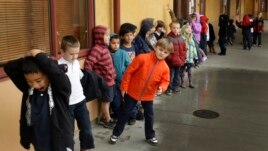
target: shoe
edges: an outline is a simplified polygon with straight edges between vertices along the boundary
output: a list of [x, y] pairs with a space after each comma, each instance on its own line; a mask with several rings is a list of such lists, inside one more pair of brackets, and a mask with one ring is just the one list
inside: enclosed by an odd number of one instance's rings
[[129, 118], [128, 123], [128, 125], [134, 125], [136, 123], [136, 119], [132, 118]]
[[227, 55], [224, 53], [221, 53], [217, 54], [222, 56], [223, 55]]
[[172, 90], [168, 90], [166, 91], [166, 95], [167, 95], [171, 96], [172, 94]]
[[116, 123], [111, 119], [108, 123], [105, 119], [100, 119], [100, 122], [99, 120], [98, 124], [103, 126], [105, 128], [113, 129], [114, 128]]
[[261, 45], [258, 45], [258, 47], [261, 47]]
[[202, 59], [203, 63], [204, 62], [207, 60], [207, 56], [204, 56]]
[[112, 135], [110, 138], [110, 144], [115, 144], [117, 142], [118, 138], [118, 136]]
[[175, 93], [181, 93], [180, 89], [178, 87], [176, 90], [175, 88]]
[[180, 87], [182, 88], [186, 88], [185, 84], [181, 84]]
[[147, 142], [152, 145], [154, 145], [154, 146], [158, 144], [158, 141], [156, 137], [154, 137], [150, 139], [147, 139]]
[[195, 88], [195, 86], [193, 84], [189, 84], [189, 88]]

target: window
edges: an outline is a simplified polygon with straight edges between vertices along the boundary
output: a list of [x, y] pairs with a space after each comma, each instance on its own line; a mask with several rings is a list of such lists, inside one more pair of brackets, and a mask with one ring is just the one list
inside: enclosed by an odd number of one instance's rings
[[189, 0], [189, 14], [191, 14], [195, 12], [195, 0]]
[[12, 1], [6, 0], [4, 1], [0, 1], [0, 45], [0, 65], [2, 65], [9, 60], [20, 57], [24, 56], [26, 51], [32, 48], [39, 48], [48, 51], [50, 50], [49, 43], [49, 37], [48, 12], [48, 2], [44, 0], [35, 0], [31, 1], [27, 0], [16, 0]]
[[206, 0], [200, 0], [200, 14], [205, 15], [205, 11], [206, 7], [205, 8], [206, 4]]
[[267, 0], [261, 0], [260, 3], [260, 11], [262, 12], [266, 12], [267, 10]]
[[230, 1], [228, 0], [221, 0], [221, 13], [224, 14], [229, 15], [230, 11]]
[[92, 29], [94, 25], [94, 0], [11, 0], [1, 0], [0, 3], [0, 71], [0, 79], [5, 76], [2, 66], [8, 61], [21, 57], [29, 50], [33, 48], [36, 48], [44, 50], [49, 54], [55, 56], [60, 48], [60, 42], [63, 36], [68, 35], [75, 35], [80, 40], [82, 52], [81, 50], [80, 56], [86, 55], [91, 45], [91, 39]]
[[[88, 32], [87, 25], [87, 5], [86, 0], [57, 0], [56, 3], [56, 29], [57, 37], [59, 44], [63, 36], [68, 35], [73, 35], [77, 37], [80, 41], [81, 45], [81, 49], [86, 48], [88, 48], [87, 37], [87, 30]], [[60, 48], [60, 44], [59, 47], [57, 48]]]

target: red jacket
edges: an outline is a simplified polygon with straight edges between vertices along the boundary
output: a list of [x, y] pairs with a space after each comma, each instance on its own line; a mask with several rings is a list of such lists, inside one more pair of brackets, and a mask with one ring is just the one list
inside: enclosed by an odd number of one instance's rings
[[182, 36], [180, 35], [176, 35], [171, 32], [166, 36], [172, 41], [174, 49], [174, 52], [169, 55], [166, 59], [167, 64], [171, 67], [180, 67], [184, 65], [185, 63], [187, 48], [186, 49], [186, 44]]
[[163, 93], [166, 90], [169, 84], [170, 78], [169, 68], [166, 63], [165, 60], [160, 60], [156, 58], [156, 54], [153, 50], [152, 52], [144, 54], [141, 54], [136, 57], [128, 67], [123, 76], [123, 78], [121, 82], [120, 88], [122, 91], [126, 91], [126, 93], [136, 100], [141, 101], [152, 101], [154, 98], [158, 87], [161, 87], [163, 89]]

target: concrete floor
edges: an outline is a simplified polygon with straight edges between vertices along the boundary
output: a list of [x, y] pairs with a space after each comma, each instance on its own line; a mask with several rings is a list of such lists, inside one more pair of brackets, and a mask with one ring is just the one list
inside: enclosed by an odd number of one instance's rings
[[[232, 46], [228, 46], [227, 56], [220, 56], [213, 54], [209, 54], [207, 61], [194, 70], [193, 80], [197, 88], [193, 89], [186, 88], [182, 90], [182, 93], [169, 96], [163, 95], [155, 99], [155, 128], [157, 136], [160, 142], [158, 146], [152, 146], [146, 143], [144, 139], [144, 134], [143, 121], [139, 121], [133, 126], [127, 126], [123, 134], [115, 146], [108, 143], [112, 130], [106, 129], [100, 126], [93, 124], [93, 130], [95, 141], [96, 151], [191, 151], [268, 151], [268, 92], [267, 94], [268, 86], [268, 35], [266, 32], [263, 37], [263, 47], [255, 47], [250, 51], [246, 50], [242, 50], [242, 46], [238, 43], [241, 41], [239, 37], [236, 44]], [[221, 115], [214, 119], [205, 119], [193, 116], [193, 112], [199, 109], [209, 109], [217, 112]], [[79, 144], [77, 140], [76, 147], [78, 151]]]

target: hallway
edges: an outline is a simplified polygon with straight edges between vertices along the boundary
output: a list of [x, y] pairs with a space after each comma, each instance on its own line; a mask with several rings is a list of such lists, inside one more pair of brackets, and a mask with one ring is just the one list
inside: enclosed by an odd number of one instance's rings
[[[160, 142], [158, 146], [151, 146], [146, 143], [144, 139], [144, 135], [143, 122], [138, 121], [134, 126], [127, 126], [123, 134], [115, 145], [108, 144], [111, 130], [103, 128], [97, 125], [93, 124], [93, 130], [95, 141], [96, 151], [197, 151], [267, 151], [268, 149], [268, 87], [268, 54], [267, 50], [268, 46], [268, 33], [263, 34], [263, 47], [253, 47], [251, 51], [243, 50], [240, 44], [241, 38], [237, 38], [236, 44], [232, 46], [228, 46], [226, 56], [220, 56], [213, 54], [209, 54], [207, 61], [194, 70], [193, 78], [196, 88], [194, 89], [187, 88], [182, 90], [182, 93], [170, 96], [164, 95], [156, 98], [155, 103], [155, 128], [157, 136]], [[194, 110], [207, 109], [218, 112], [220, 116], [214, 119], [206, 119], [193, 116]], [[78, 142], [76, 146], [78, 151]], [[238, 31], [237, 36], [241, 33]]]

